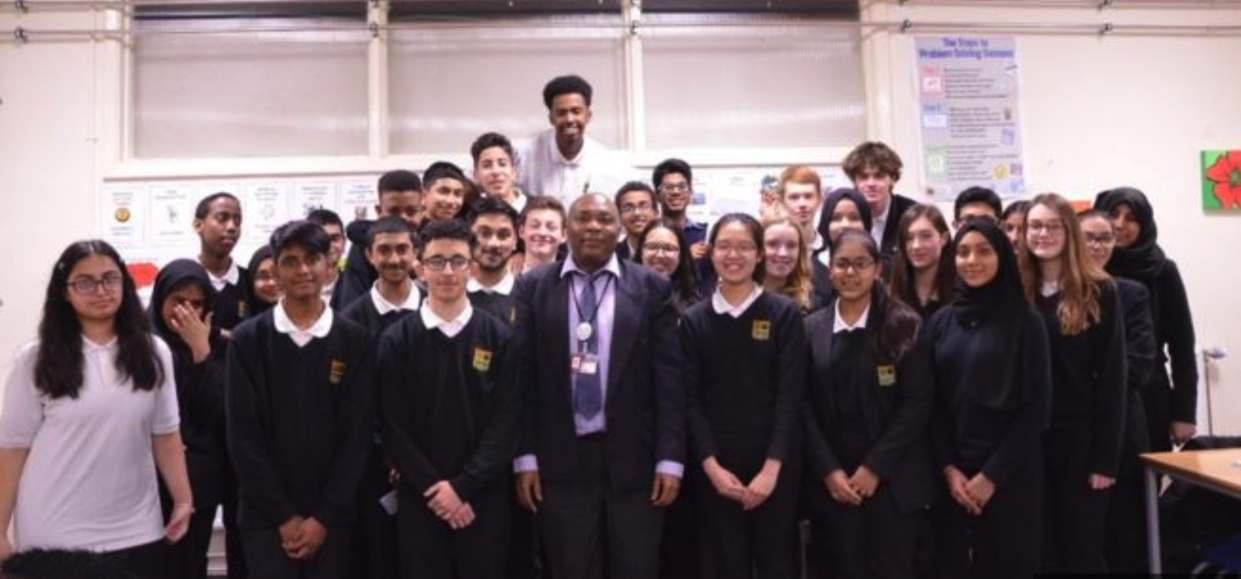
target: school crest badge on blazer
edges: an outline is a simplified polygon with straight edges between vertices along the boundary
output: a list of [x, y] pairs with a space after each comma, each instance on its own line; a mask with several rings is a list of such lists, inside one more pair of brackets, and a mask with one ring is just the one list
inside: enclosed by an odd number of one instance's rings
[[343, 378], [344, 373], [346, 369], [346, 365], [345, 362], [333, 359], [331, 362], [330, 369], [329, 383], [332, 385], [339, 385]]
[[473, 366], [477, 371], [485, 373], [489, 370], [492, 357], [492, 352], [481, 348], [475, 348], [473, 359]]
[[770, 338], [771, 326], [771, 322], [767, 320], [754, 320], [752, 324], [752, 338], [757, 341], [768, 341]]

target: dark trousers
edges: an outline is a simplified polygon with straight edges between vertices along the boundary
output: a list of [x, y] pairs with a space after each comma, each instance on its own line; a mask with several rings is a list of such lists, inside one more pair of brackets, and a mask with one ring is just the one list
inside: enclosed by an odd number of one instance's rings
[[1150, 448], [1150, 452], [1167, 452], [1172, 450], [1172, 444], [1169, 433], [1169, 429], [1172, 421], [1172, 397], [1173, 393], [1171, 383], [1163, 365], [1157, 365], [1148, 386], [1142, 394], [1147, 421]]
[[242, 541], [247, 561], [248, 575], [254, 579], [341, 579], [352, 576], [348, 569], [348, 553], [350, 542], [350, 528], [329, 528], [327, 538], [317, 554], [312, 559], [301, 561], [289, 558], [284, 551], [278, 529], [242, 529]]
[[[509, 579], [537, 579], [541, 577], [548, 578], [548, 574], [544, 572], [541, 547], [538, 541], [536, 522], [533, 514], [521, 507], [516, 500], [512, 500], [509, 539], [509, 553], [505, 576]], [[506, 478], [505, 483], [510, 493], [514, 491], [514, 481], [510, 478]]]
[[[204, 496], [197, 496], [186, 535], [179, 541], [166, 547], [168, 563], [170, 571], [176, 579], [207, 579], [208, 551], [214, 528], [214, 522], [218, 504], [218, 497]], [[173, 505], [173, 501], [161, 480], [159, 491], [163, 516], [165, 521], [169, 520]]]
[[[836, 502], [828, 497], [828, 503], [816, 505], [811, 511], [811, 535], [817, 547], [811, 553], [816, 577], [823, 579], [913, 579], [919, 576], [915, 566], [915, 555], [926, 515], [925, 510], [902, 514], [892, 493], [888, 487], [881, 485], [875, 495], [856, 507]], [[827, 493], [826, 489], [821, 486], [811, 492]]]
[[122, 571], [137, 579], [165, 579], [175, 576], [171, 574], [170, 553], [167, 544], [161, 540], [155, 542], [100, 554], [101, 558], [114, 562]]
[[242, 538], [243, 532], [237, 524], [239, 504], [239, 486], [229, 461], [225, 467], [223, 494], [222, 501], [222, 519], [225, 530], [225, 549], [227, 572], [227, 579], [249, 579], [249, 573]]
[[[782, 467], [777, 484], [771, 495], [757, 508], [747, 513], [739, 502], [721, 496], [709, 482], [705, 481], [698, 492], [703, 550], [714, 568], [714, 577], [721, 579], [790, 579], [798, 577], [797, 551], [798, 537], [797, 518], [799, 493], [800, 467], [789, 461]], [[760, 471], [763, 460], [761, 453], [733, 460], [723, 452], [721, 463], [746, 484]]]
[[542, 483], [543, 501], [540, 506], [537, 519], [542, 544], [552, 577], [561, 579], [650, 579], [658, 576], [658, 562], [664, 511], [651, 505], [649, 488], [632, 491], [618, 491], [610, 486], [604, 444], [601, 439], [584, 437], [574, 441], [587, 484]]
[[352, 536], [350, 575], [356, 579], [393, 579], [398, 576], [397, 523], [396, 516], [388, 514], [379, 502], [381, 497], [393, 489], [389, 482], [389, 465], [379, 448], [374, 446], [364, 470], [359, 486], [357, 510], [359, 517]]
[[[1029, 579], [1039, 572], [1042, 559], [1043, 478], [1036, 467], [1024, 472], [1018, 472], [1002, 487], [998, 488], [981, 515], [970, 515], [949, 496], [942, 499], [936, 520], [935, 541], [937, 576], [941, 579]], [[971, 478], [976, 472], [968, 472], [964, 474]]]
[[711, 574], [705, 574], [701, 560], [699, 517], [697, 493], [700, 485], [710, 483], [703, 480], [699, 470], [695, 468], [686, 468], [678, 498], [666, 511], [660, 557], [660, 579], [707, 579]]
[[1097, 491], [1090, 488], [1088, 482], [1092, 449], [1088, 429], [1073, 430], [1053, 429], [1044, 433], [1045, 468], [1044, 528], [1045, 532], [1043, 571], [1050, 573], [1107, 573], [1107, 567], [1104, 555], [1105, 530], [1109, 491]]
[[206, 508], [196, 505], [196, 510], [191, 518], [187, 533], [179, 542], [168, 547], [170, 564], [177, 579], [205, 579], [207, 575], [208, 559], [207, 555], [213, 531], [216, 511], [216, 507]]
[[1108, 508], [1105, 552], [1109, 570], [1113, 573], [1136, 574], [1148, 573], [1147, 545], [1145, 509], [1145, 491], [1144, 470], [1138, 455], [1149, 451], [1150, 444], [1144, 407], [1140, 394], [1133, 392], [1130, 397], [1125, 432], [1125, 438], [1116, 485], [1112, 488]]
[[512, 499], [508, 486], [496, 485], [478, 494], [468, 501], [475, 513], [475, 521], [464, 529], [454, 530], [428, 508], [421, 492], [403, 485], [401, 489], [398, 531], [402, 579], [505, 579]]

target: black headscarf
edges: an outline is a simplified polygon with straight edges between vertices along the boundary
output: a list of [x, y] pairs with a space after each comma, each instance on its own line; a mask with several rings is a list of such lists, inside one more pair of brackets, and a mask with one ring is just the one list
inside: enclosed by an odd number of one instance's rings
[[1128, 205], [1137, 221], [1140, 229], [1138, 236], [1131, 245], [1123, 248], [1117, 247], [1105, 268], [1110, 274], [1140, 281], [1149, 286], [1152, 280], [1162, 272], [1166, 262], [1166, 256], [1157, 242], [1158, 233], [1151, 206], [1146, 196], [1140, 190], [1129, 187], [1121, 187], [1099, 193], [1096, 197], [1094, 205], [1095, 209], [1111, 213], [1120, 205]]
[[967, 220], [954, 236], [954, 248], [969, 232], [977, 232], [986, 238], [993, 248], [999, 261], [995, 277], [985, 285], [976, 288], [968, 285], [958, 273], [955, 284], [955, 296], [951, 306], [960, 325], [969, 328], [982, 327], [998, 346], [999, 356], [980, 357], [975, 363], [982, 375], [997, 376], [994, 388], [972, 394], [974, 401], [993, 409], [1009, 409], [1024, 403], [1030, 397], [1030, 389], [1026, 383], [1026, 364], [1022, 363], [1023, 346], [1030, 307], [1026, 300], [1016, 255], [1007, 236], [995, 223], [985, 220]]
[[205, 299], [204, 316], [210, 311], [210, 305], [214, 300], [216, 293], [205, 270], [198, 262], [188, 259], [177, 259], [164, 266], [156, 277], [148, 311], [154, 330], [169, 346], [177, 360], [189, 359], [189, 348], [180, 335], [168, 327], [161, 313], [163, 305], [171, 293], [187, 285], [197, 285], [203, 290]]
[[854, 202], [861, 217], [866, 232], [870, 233], [873, 226], [873, 218], [871, 214], [870, 207], [865, 197], [857, 189], [845, 188], [833, 190], [825, 199], [821, 211], [818, 232], [826, 242], [830, 240], [829, 231], [832, 215], [837, 205], [844, 199], [848, 199]]
[[259, 297], [253, 287], [256, 282], [259, 268], [262, 262], [267, 259], [274, 259], [273, 250], [269, 244], [262, 244], [252, 255], [247, 267], [252, 287], [246, 289], [246, 294], [249, 298], [249, 312], [252, 317], [262, 313], [269, 309], [275, 305], [264, 301]]

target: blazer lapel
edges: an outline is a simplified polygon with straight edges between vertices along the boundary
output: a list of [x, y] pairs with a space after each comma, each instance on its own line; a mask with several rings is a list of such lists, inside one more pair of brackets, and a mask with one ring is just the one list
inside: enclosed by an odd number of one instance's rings
[[558, 390], [563, 392], [571, 407], [572, 403], [569, 350], [571, 346], [568, 325], [569, 292], [572, 286], [568, 283], [569, 277], [560, 277], [560, 265], [556, 265], [554, 272], [550, 272], [552, 279], [544, 286], [548, 288], [541, 301], [545, 304], [541, 339], [545, 341], [544, 347], [549, 354], [549, 372], [558, 386]]
[[615, 309], [613, 319], [613, 327], [609, 358], [607, 398], [610, 400], [613, 396], [635, 342], [640, 325], [645, 295], [631, 267], [622, 262], [621, 267], [622, 278], [617, 282], [617, 290], [615, 294]]

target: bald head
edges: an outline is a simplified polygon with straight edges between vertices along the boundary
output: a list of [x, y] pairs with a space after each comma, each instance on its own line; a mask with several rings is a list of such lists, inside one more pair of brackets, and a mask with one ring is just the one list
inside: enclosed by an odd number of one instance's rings
[[593, 272], [605, 266], [612, 257], [615, 251], [620, 225], [619, 215], [616, 207], [610, 199], [598, 193], [588, 193], [575, 200], [570, 207], [567, 234], [571, 255], [575, 264], [584, 271]]

